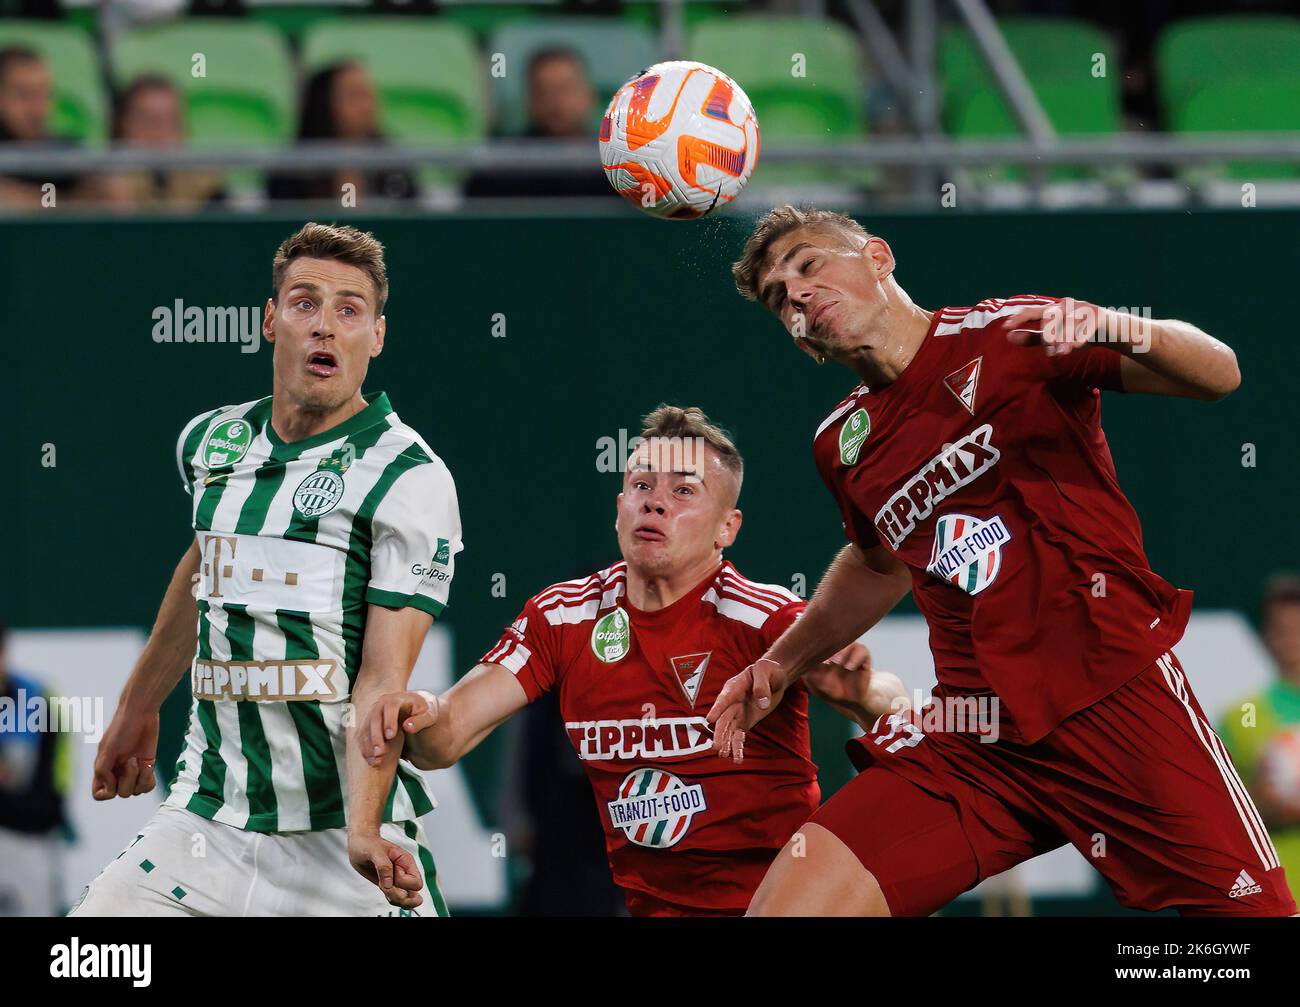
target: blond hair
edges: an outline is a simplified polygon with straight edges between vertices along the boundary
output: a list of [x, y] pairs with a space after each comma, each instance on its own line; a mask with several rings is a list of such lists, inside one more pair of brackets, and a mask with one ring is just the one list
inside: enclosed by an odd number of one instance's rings
[[699, 439], [717, 454], [723, 466], [736, 477], [737, 495], [743, 479], [743, 460], [737, 447], [727, 431], [710, 420], [700, 407], [683, 407], [661, 404], [643, 418], [641, 437], [647, 440], [662, 438]]
[[740, 259], [732, 265], [732, 272], [738, 292], [748, 300], [758, 300], [759, 273], [763, 269], [766, 256], [772, 244], [780, 238], [799, 228], [807, 227], [834, 230], [858, 248], [873, 236], [853, 218], [836, 212], [818, 209], [809, 205], [797, 207], [787, 204], [774, 208], [760, 218], [745, 245]]
[[388, 284], [384, 259], [384, 246], [370, 233], [361, 231], [354, 227], [308, 222], [297, 232], [284, 240], [277, 249], [273, 262], [273, 296], [277, 298], [290, 263], [300, 257], [334, 260], [357, 267], [365, 272], [372, 282], [376, 299], [376, 315], [383, 314], [388, 294]]

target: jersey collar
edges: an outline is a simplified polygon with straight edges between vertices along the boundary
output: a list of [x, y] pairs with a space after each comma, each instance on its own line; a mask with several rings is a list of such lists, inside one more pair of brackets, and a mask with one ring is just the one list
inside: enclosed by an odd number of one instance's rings
[[351, 435], [384, 421], [393, 411], [386, 393], [381, 391], [364, 396], [368, 406], [345, 421], [315, 435], [291, 442], [285, 442], [273, 429], [269, 410], [264, 426], [265, 435], [272, 446], [272, 457], [277, 460], [290, 460], [313, 448]]

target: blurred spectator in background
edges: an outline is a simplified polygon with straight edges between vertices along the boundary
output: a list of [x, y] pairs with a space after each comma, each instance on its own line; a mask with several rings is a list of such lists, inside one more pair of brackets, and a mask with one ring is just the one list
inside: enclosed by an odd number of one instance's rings
[[547, 694], [521, 712], [515, 751], [502, 801], [511, 803], [511, 848], [526, 855], [532, 868], [518, 896], [515, 912], [524, 917], [627, 916], [625, 894], [612, 882], [601, 816], [607, 812], [597, 805], [583, 766], [575, 756], [555, 694]]
[[[206, 171], [144, 171], [99, 174], [83, 182], [82, 192], [85, 197], [123, 210], [173, 209], [197, 209], [223, 200], [221, 175]], [[183, 147], [187, 137], [184, 119], [184, 99], [173, 83], [162, 76], [142, 75], [129, 83], [115, 99], [112, 139], [121, 145], [165, 149]]]
[[[72, 141], [50, 136], [50, 121], [54, 99], [53, 80], [43, 57], [35, 50], [22, 46], [0, 47], [0, 145], [0, 149], [12, 149], [17, 145], [33, 148], [70, 146]], [[76, 183], [76, 176], [51, 173], [0, 176], [0, 204], [34, 209], [41, 207], [42, 185], [54, 183], [56, 196], [71, 195]]]
[[[379, 128], [379, 101], [374, 83], [364, 67], [355, 62], [342, 62], [319, 71], [310, 78], [304, 90], [298, 140], [339, 140], [358, 143], [374, 144], [385, 140]], [[268, 193], [272, 199], [323, 200], [338, 201], [343, 197], [343, 185], [353, 184], [358, 201], [366, 195], [390, 199], [405, 199], [416, 195], [412, 174], [403, 170], [387, 169], [367, 172], [354, 169], [342, 169], [334, 172], [272, 176], [268, 184]]]
[[6, 628], [0, 623], [0, 916], [51, 916], [63, 912], [59, 887], [59, 870], [66, 833], [64, 801], [68, 772], [68, 754], [65, 735], [51, 728], [48, 715], [39, 719], [31, 715], [34, 702], [49, 702], [39, 684], [8, 669], [6, 654]]
[[[576, 51], [561, 47], [541, 49], [530, 59], [527, 70], [527, 101], [529, 124], [524, 135], [531, 138], [595, 141], [596, 97], [582, 58]], [[475, 172], [467, 181], [464, 195], [474, 197], [616, 196], [598, 164], [591, 168], [564, 172], [539, 172], [526, 169]]]
[[1261, 634], [1277, 671], [1277, 679], [1261, 693], [1247, 697], [1229, 709], [1219, 731], [1269, 828], [1293, 895], [1300, 893], [1300, 576], [1279, 575], [1268, 585], [1262, 602]]

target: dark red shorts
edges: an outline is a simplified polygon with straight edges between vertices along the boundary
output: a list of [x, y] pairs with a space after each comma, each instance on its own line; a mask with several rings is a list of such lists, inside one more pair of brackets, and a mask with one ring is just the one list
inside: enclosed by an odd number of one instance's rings
[[850, 743], [850, 756], [863, 771], [819, 809], [811, 820], [844, 841], [879, 882], [893, 916], [929, 915], [980, 881], [1069, 842], [1100, 871], [1124, 906], [1153, 911], [1171, 907], [1189, 915], [1247, 916], [1290, 915], [1297, 911], [1269, 835], [1224, 746], [1212, 730], [1175, 657], [1169, 653], [1106, 698], [1070, 716], [1044, 738], [1030, 745], [980, 741], [977, 732], [930, 729], [925, 716], [882, 718], [871, 733]]
[[624, 889], [625, 898], [629, 914], [634, 917], [738, 917], [744, 915], [745, 909], [713, 909], [685, 906], [666, 901], [646, 892], [630, 889]]

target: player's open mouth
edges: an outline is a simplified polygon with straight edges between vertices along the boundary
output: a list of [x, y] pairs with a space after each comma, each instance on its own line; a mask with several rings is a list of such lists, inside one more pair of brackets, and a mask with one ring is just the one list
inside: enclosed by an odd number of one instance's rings
[[634, 535], [638, 540], [650, 542], [661, 542], [666, 541], [666, 536], [663, 532], [651, 527], [645, 526], [634, 528]]
[[319, 377], [330, 377], [337, 373], [338, 369], [337, 358], [331, 353], [327, 351], [313, 351], [307, 359], [307, 368], [310, 373]]

